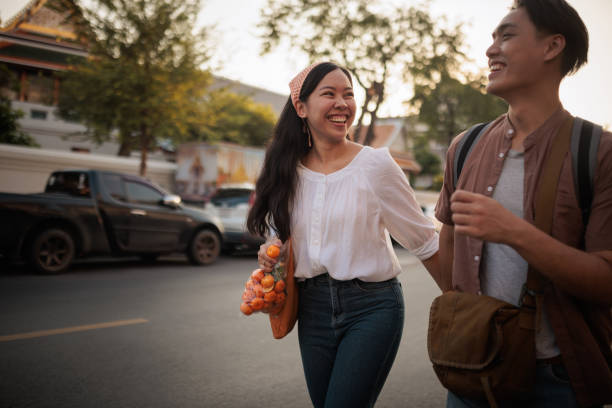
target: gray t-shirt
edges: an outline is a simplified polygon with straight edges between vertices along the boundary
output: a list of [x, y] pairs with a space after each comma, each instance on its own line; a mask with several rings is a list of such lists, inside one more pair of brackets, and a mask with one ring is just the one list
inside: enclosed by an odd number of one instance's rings
[[[523, 284], [526, 283], [528, 264], [511, 246], [484, 241], [480, 275], [481, 281], [481, 289], [483, 294], [503, 300], [514, 305], [518, 305], [520, 295]], [[524, 159], [524, 153], [510, 150], [505, 160], [501, 174], [492, 196], [497, 201], [516, 216], [523, 218]], [[536, 334], [536, 358], [549, 358], [560, 354], [547, 315], [543, 309], [541, 323]]]

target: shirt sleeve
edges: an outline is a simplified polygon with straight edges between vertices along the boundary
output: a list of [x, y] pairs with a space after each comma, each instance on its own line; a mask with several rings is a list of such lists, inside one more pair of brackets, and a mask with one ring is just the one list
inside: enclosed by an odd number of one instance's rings
[[428, 259], [438, 251], [438, 235], [431, 220], [424, 215], [417, 201], [413, 190], [401, 169], [391, 156], [387, 148], [374, 150], [373, 160], [368, 170], [368, 177], [370, 186], [378, 200], [384, 225], [393, 237], [403, 246], [408, 249], [421, 260]]

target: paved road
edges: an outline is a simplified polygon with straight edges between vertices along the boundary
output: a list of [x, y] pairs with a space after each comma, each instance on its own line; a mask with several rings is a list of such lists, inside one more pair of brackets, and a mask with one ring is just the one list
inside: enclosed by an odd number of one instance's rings
[[[144, 265], [136, 261], [102, 261], [81, 263], [68, 273], [58, 276], [40, 276], [0, 263], [0, 407], [105, 407], [310, 407], [302, 371], [295, 331], [281, 341], [272, 339], [265, 315], [242, 316], [239, 311], [239, 301], [244, 281], [257, 262], [255, 256], [223, 257], [212, 267], [192, 267], [181, 258], [166, 258], [156, 263]], [[404, 269], [400, 277], [404, 290], [406, 309], [405, 329], [398, 356], [376, 407], [444, 407], [445, 392], [437, 382], [426, 355], [426, 329], [429, 304], [438, 291], [418, 261], [402, 250], [397, 250]], [[32, 332], [38, 337], [26, 338]]]

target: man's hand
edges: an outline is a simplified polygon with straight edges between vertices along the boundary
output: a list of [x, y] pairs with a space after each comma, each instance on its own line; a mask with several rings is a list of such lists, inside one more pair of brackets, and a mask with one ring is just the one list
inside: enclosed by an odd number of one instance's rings
[[484, 195], [470, 192], [463, 190], [456, 190], [451, 197], [451, 204], [452, 218], [456, 232], [486, 241], [507, 244], [511, 243], [518, 229], [526, 223], [523, 219], [516, 216], [510, 211], [505, 208], [497, 201]]
[[612, 304], [612, 251], [585, 252], [562, 243], [506, 209], [496, 201], [486, 196], [461, 190], [457, 190], [451, 197], [452, 218], [455, 232], [487, 241], [509, 245], [534, 268], [556, 284], [559, 288], [576, 297], [591, 302], [597, 302], [608, 305]]

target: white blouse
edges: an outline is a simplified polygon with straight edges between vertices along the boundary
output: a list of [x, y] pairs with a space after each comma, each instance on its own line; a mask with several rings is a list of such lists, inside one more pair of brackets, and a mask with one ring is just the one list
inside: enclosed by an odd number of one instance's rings
[[295, 278], [309, 278], [328, 272], [334, 279], [343, 280], [360, 279], [364, 281], [383, 281], [393, 278], [402, 271], [392, 246], [389, 233], [402, 245], [422, 260], [431, 257], [438, 249], [438, 237], [433, 224], [423, 213], [405, 175], [391, 156], [387, 148], [375, 149], [365, 146], [348, 165], [337, 171], [327, 175], [310, 170], [301, 164], [298, 165], [298, 183], [293, 206], [291, 230], [296, 267]]

